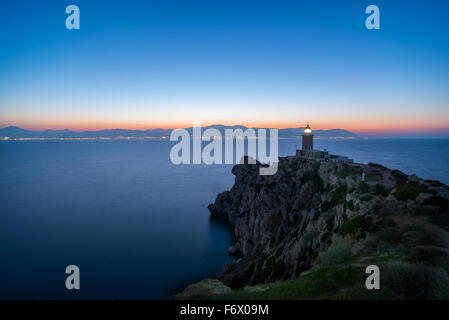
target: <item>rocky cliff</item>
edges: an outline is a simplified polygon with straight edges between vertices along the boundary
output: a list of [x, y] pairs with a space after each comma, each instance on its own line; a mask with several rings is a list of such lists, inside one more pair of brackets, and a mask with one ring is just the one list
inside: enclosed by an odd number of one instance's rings
[[[420, 267], [429, 268], [443, 268], [443, 273], [448, 271], [449, 237], [449, 188], [444, 184], [407, 175], [397, 170], [390, 170], [378, 164], [355, 164], [320, 162], [292, 157], [280, 158], [278, 172], [271, 176], [259, 176], [259, 164], [241, 164], [234, 166], [235, 183], [231, 190], [219, 194], [215, 202], [209, 206], [212, 218], [226, 220], [233, 228], [236, 240], [228, 251], [239, 258], [226, 266], [219, 279], [226, 287], [239, 288], [268, 283], [279, 280], [295, 279], [320, 266], [340, 266], [349, 261], [355, 266], [364, 266], [368, 261], [382, 263], [391, 260], [405, 264], [400, 266], [386, 265], [383, 270]], [[401, 293], [390, 286], [387, 293], [391, 296], [406, 297], [410, 293]], [[449, 280], [447, 272], [443, 281], [439, 278], [440, 272], [433, 275], [435, 282], [447, 284], [449, 293]], [[430, 291], [439, 291], [428, 295], [441, 295], [444, 290], [431, 287]], [[390, 277], [397, 278], [393, 272]], [[425, 282], [431, 282], [427, 276]]]

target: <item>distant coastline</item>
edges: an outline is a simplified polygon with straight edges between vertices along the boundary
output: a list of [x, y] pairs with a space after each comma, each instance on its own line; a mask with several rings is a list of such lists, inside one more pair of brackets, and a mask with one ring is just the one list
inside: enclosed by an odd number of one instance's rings
[[[138, 139], [152, 139], [165, 140], [169, 138], [172, 129], [129, 130], [125, 129], [113, 129], [93, 131], [72, 131], [67, 129], [63, 130], [53, 130], [33, 131], [14, 126], [11, 126], [0, 129], [0, 140], [104, 140], [119, 139], [123, 140]], [[332, 129], [328, 130], [315, 130], [315, 136], [318, 138], [355, 138], [360, 137], [355, 133], [342, 129]], [[299, 138], [304, 129], [303, 127], [295, 128], [279, 129], [279, 138]], [[215, 125], [203, 127], [204, 130], [211, 128], [217, 129], [223, 133], [225, 129], [239, 129], [246, 130], [248, 127], [237, 125], [233, 126]], [[187, 128], [190, 132], [193, 128]]]

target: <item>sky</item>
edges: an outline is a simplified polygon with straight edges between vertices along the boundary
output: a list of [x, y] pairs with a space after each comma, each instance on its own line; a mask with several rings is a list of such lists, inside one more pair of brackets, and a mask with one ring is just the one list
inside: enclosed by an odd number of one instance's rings
[[[449, 134], [449, 1], [362, 1], [358, 0], [336, 1], [165, 0], [161, 1], [74, 1], [1, 0], [0, 8], [0, 127], [13, 125], [35, 130], [46, 129], [97, 130], [109, 128], [145, 129], [187, 127], [198, 121], [204, 124], [238, 124], [254, 127], [299, 127], [308, 122], [316, 129], [340, 128], [367, 134], [403, 133], [418, 134]], [[365, 8], [372, 3], [380, 8], [380, 30], [368, 30], [365, 26]], [[73, 3], [80, 8], [80, 30], [67, 30], [65, 7]]]

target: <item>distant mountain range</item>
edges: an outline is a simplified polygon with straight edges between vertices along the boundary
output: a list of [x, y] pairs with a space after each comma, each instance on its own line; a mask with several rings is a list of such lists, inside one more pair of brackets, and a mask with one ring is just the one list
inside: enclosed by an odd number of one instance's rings
[[[160, 138], [169, 137], [172, 129], [158, 129], [138, 130], [116, 129], [111, 129], [95, 131], [72, 131], [67, 129], [63, 130], [53, 130], [35, 131], [24, 129], [14, 126], [11, 126], [0, 129], [0, 138], [44, 138], [53, 139], [88, 138], [140, 138], [147, 137]], [[333, 137], [338, 138], [352, 138], [357, 137], [357, 134], [343, 129], [333, 129], [329, 130], [314, 130], [315, 137], [324, 137], [329, 138]], [[298, 137], [304, 132], [304, 127], [296, 128], [279, 129], [278, 135], [283, 138]], [[212, 125], [213, 126], [202, 127], [202, 131], [211, 128], [218, 129], [224, 136], [224, 129], [240, 129], [244, 130], [248, 127], [238, 125], [234, 126]], [[192, 128], [185, 128], [191, 132], [192, 132]]]

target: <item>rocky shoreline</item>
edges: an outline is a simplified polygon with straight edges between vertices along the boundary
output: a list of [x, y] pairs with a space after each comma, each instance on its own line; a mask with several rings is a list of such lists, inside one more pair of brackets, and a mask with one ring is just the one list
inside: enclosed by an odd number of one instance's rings
[[[226, 220], [233, 229], [236, 241], [229, 249], [229, 253], [239, 258], [226, 266], [216, 282], [208, 282], [209, 289], [201, 291], [201, 285], [196, 284], [195, 294], [189, 293], [189, 288], [174, 298], [210, 298], [217, 295], [224, 299], [231, 292], [247, 293], [250, 298], [260, 296], [247, 288], [282, 281], [300, 279], [309, 272], [326, 266], [339, 269], [364, 264], [360, 261], [376, 260], [387, 255], [394, 262], [408, 265], [404, 267], [422, 266], [426, 268], [439, 268], [446, 272], [444, 280], [438, 279], [441, 284], [447, 280], [449, 298], [449, 280], [446, 265], [449, 261], [449, 187], [437, 181], [426, 180], [375, 164], [357, 164], [322, 162], [292, 157], [280, 157], [278, 172], [271, 176], [259, 176], [259, 164], [238, 164], [231, 170], [235, 177], [235, 184], [231, 189], [218, 195], [215, 202], [209, 206], [211, 218]], [[383, 292], [386, 298], [408, 298], [407, 294], [387, 286]], [[209, 290], [212, 283], [219, 294]], [[387, 264], [382, 270], [392, 270], [392, 266]]]

